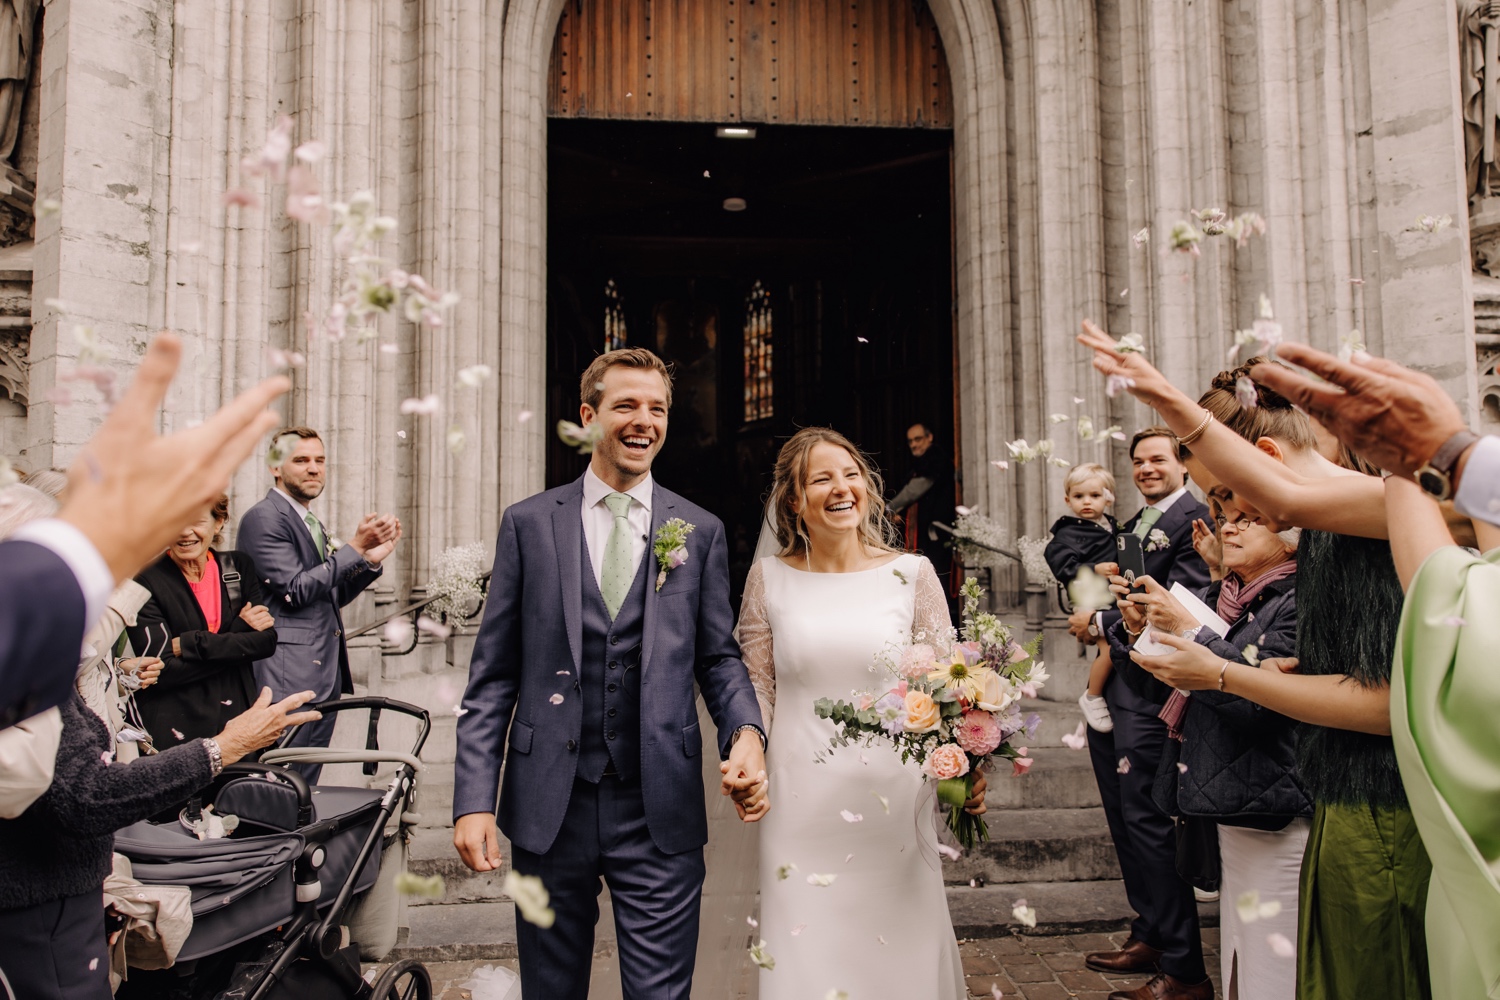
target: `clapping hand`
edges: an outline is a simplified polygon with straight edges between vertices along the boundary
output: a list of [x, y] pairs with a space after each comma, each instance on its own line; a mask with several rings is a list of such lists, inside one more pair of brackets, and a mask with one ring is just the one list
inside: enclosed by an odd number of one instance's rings
[[1222, 572], [1222, 544], [1216, 532], [1203, 519], [1199, 518], [1192, 522], [1192, 545], [1208, 566], [1212, 574], [1216, 575]]
[[766, 815], [770, 807], [768, 792], [769, 784], [765, 764], [763, 745], [757, 732], [747, 731], [739, 734], [732, 748], [728, 759], [719, 765], [722, 776], [721, 793], [731, 797], [741, 819], [747, 823], [757, 822]]
[[400, 520], [393, 515], [380, 515], [371, 512], [362, 518], [349, 544], [357, 552], [372, 566], [378, 566], [389, 556], [402, 536]]
[[241, 609], [239, 617], [257, 631], [264, 631], [273, 627], [275, 622], [267, 607], [262, 605], [251, 605], [247, 604]]

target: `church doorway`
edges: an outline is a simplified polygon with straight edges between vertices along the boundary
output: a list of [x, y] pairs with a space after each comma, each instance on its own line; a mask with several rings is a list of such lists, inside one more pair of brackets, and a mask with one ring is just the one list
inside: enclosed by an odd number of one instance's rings
[[[734, 130], [708, 123], [554, 118], [549, 121], [547, 255], [547, 420], [578, 419], [578, 375], [596, 354], [617, 346], [649, 346], [675, 365], [677, 386], [668, 438], [656, 466], [659, 482], [722, 517], [728, 530], [732, 579], [738, 588], [749, 569], [776, 451], [798, 427], [823, 424], [840, 430], [875, 456], [893, 494], [910, 475], [907, 425], [923, 421], [948, 449], [955, 440], [953, 244], [951, 203], [952, 133], [945, 129], [758, 124]], [[580, 476], [586, 460], [549, 435], [546, 474], [549, 488]]]

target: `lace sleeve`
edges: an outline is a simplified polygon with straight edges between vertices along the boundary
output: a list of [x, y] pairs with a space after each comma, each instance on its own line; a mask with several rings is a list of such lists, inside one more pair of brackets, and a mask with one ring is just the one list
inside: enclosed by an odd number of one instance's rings
[[930, 561], [925, 557], [921, 558], [916, 583], [913, 623], [913, 637], [915, 641], [928, 642], [940, 647], [947, 647], [955, 639], [946, 593]]
[[768, 615], [763, 566], [763, 561], [756, 561], [748, 575], [735, 636], [740, 646], [742, 659], [746, 666], [757, 696], [766, 730], [770, 732], [775, 701], [775, 671], [772, 633]]

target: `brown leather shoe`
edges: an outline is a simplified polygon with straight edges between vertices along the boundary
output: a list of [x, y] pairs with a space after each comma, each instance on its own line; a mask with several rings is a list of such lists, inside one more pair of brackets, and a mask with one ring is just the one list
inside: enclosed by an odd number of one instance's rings
[[1157, 971], [1157, 963], [1163, 952], [1131, 937], [1119, 951], [1092, 953], [1087, 955], [1085, 959], [1087, 968], [1100, 972], [1120, 974], [1146, 973]]
[[1112, 992], [1109, 996], [1109, 1000], [1213, 1000], [1214, 992], [1212, 981], [1206, 977], [1201, 983], [1191, 985], [1183, 983], [1171, 976], [1159, 973], [1137, 989], [1128, 991], [1122, 990]]

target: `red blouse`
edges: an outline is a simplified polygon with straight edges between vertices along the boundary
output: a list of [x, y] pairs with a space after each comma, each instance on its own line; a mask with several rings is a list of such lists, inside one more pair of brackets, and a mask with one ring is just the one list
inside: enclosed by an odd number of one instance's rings
[[202, 578], [198, 581], [186, 580], [207, 621], [208, 630], [215, 633], [219, 632], [222, 614], [220, 580], [220, 571], [214, 556], [210, 550]]

